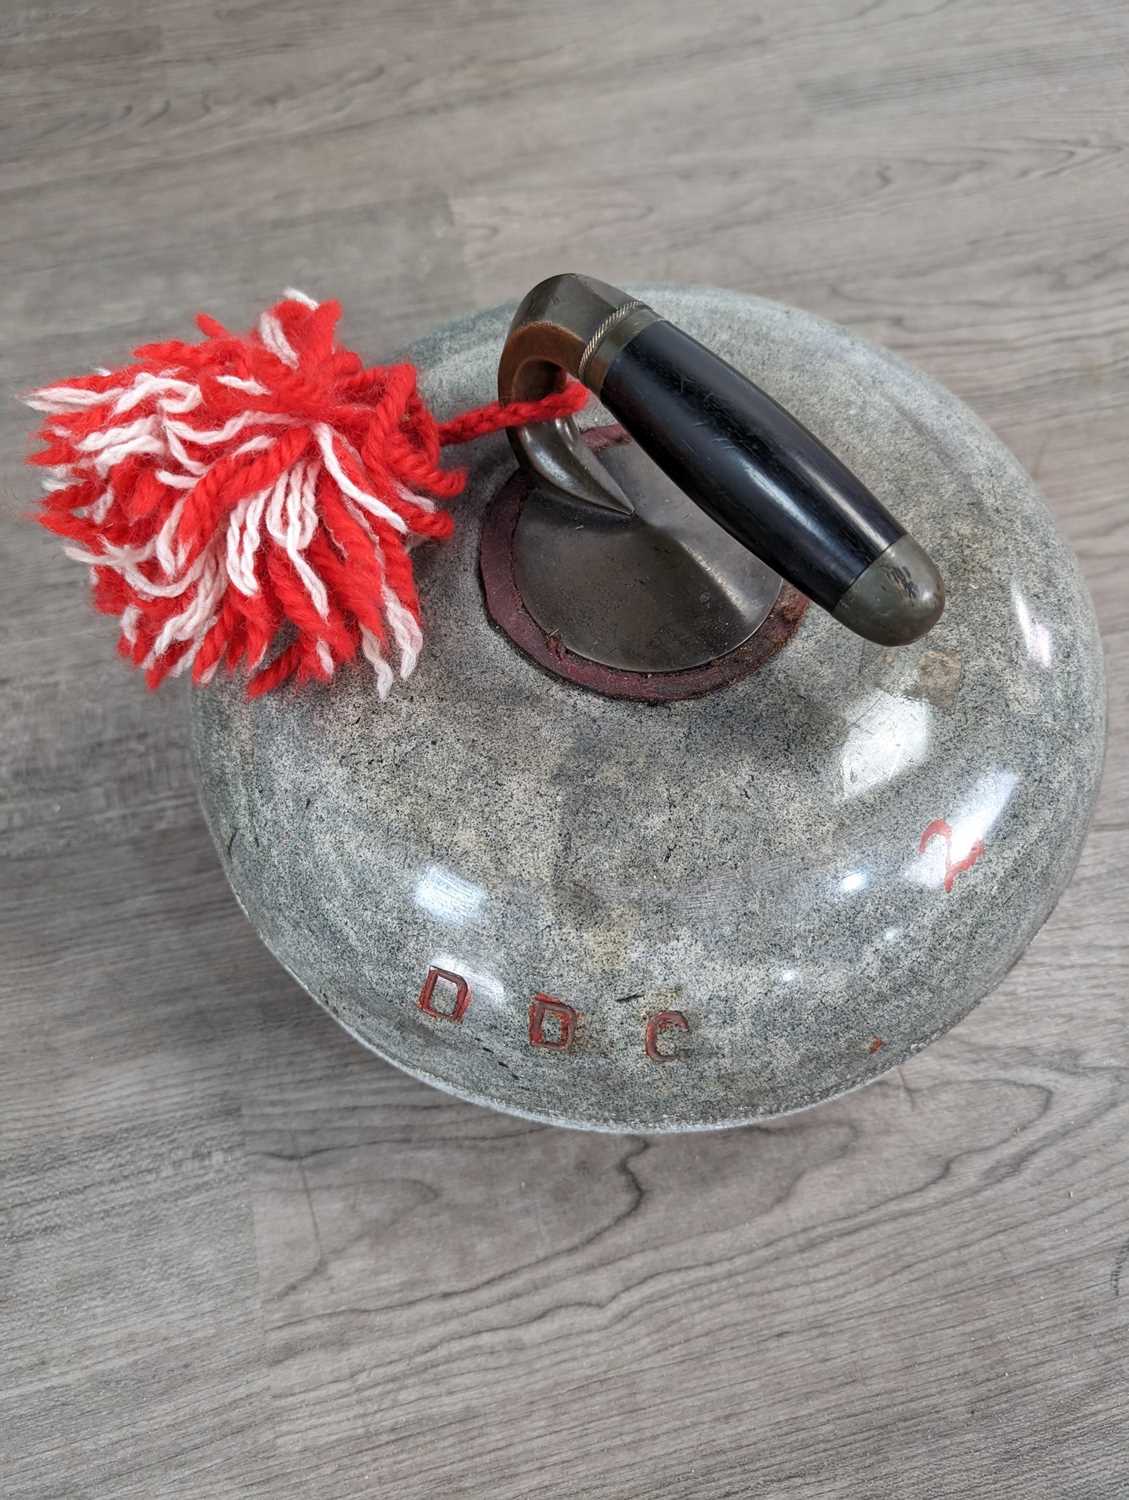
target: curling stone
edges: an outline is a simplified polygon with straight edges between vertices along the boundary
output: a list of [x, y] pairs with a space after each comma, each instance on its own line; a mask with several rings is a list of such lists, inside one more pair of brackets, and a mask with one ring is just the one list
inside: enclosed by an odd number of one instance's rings
[[734, 293], [657, 285], [626, 294], [583, 277], [545, 281], [518, 306], [484, 312], [434, 333], [409, 352], [436, 412], [544, 394], [568, 371], [600, 398], [581, 415], [480, 444], [452, 542], [416, 553], [428, 646], [415, 676], [383, 703], [359, 670], [318, 689], [248, 701], [237, 682], [193, 695], [195, 757], [204, 812], [238, 900], [279, 962], [361, 1043], [418, 1078], [470, 1100], [538, 1120], [586, 1128], [654, 1132], [733, 1126], [809, 1106], [874, 1079], [953, 1026], [1005, 976], [1052, 909], [1073, 871], [1092, 809], [1104, 747], [1104, 685], [1095, 619], [1076, 565], [1030, 480], [1002, 444], [952, 395], [889, 353], [805, 312]]

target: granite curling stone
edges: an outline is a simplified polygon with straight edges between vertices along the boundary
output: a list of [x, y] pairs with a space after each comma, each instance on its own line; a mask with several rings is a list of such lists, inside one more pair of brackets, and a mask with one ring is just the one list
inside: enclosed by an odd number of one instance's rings
[[[381, 703], [364, 671], [339, 672], [329, 685], [249, 701], [239, 682], [219, 681], [192, 696], [194, 763], [206, 819], [238, 901], [277, 960], [363, 1045], [427, 1083], [487, 1106], [555, 1124], [631, 1133], [738, 1126], [809, 1106], [875, 1079], [949, 1029], [999, 983], [1053, 908], [1077, 862], [1100, 776], [1104, 735], [1103, 665], [1092, 609], [1076, 564], [1030, 480], [995, 436], [955, 397], [892, 355], [804, 312], [735, 293], [655, 285], [635, 294], [772, 395], [885, 501], [941, 568], [949, 603], [927, 636], [896, 648], [861, 639], [823, 610], [781, 593], [771, 646], [687, 696], [612, 694], [534, 658], [483, 597], [479, 544], [520, 481], [505, 437], [487, 438], [476, 450], [453, 541], [414, 554], [429, 642], [414, 676]], [[484, 312], [435, 332], [408, 353], [439, 416], [491, 400], [513, 307]], [[591, 435], [618, 431], [594, 401], [580, 419]]]

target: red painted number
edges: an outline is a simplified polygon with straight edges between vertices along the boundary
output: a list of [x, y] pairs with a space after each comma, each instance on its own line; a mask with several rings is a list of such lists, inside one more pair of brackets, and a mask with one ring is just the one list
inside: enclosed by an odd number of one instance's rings
[[919, 854], [923, 854], [931, 842], [938, 837], [945, 841], [945, 862], [944, 889], [947, 893], [951, 891], [957, 875], [970, 869], [984, 852], [985, 848], [983, 840], [977, 840], [962, 859], [953, 863], [951, 855], [952, 828], [945, 820], [939, 819], [930, 823], [922, 833], [919, 843]]
[[[461, 1023], [472, 998], [468, 984], [460, 975], [432, 966], [428, 971], [419, 999], [419, 1009], [432, 1017]], [[438, 1010], [434, 1004], [434, 996], [436, 985], [441, 979], [445, 985], [453, 986], [455, 993], [451, 1010]]]
[[660, 1051], [658, 1047], [658, 1038], [661, 1033], [672, 1030], [689, 1032], [689, 1024], [684, 1014], [676, 1010], [665, 1010], [651, 1015], [646, 1022], [644, 1047], [646, 1056], [653, 1061], [661, 1063], [669, 1063], [677, 1060], [677, 1054]]
[[[552, 1050], [566, 1051], [571, 1043], [578, 1014], [574, 1008], [559, 1000], [544, 994], [537, 994], [530, 1003], [528, 1036], [531, 1045]], [[547, 1018], [554, 1018], [557, 1028], [557, 1037], [545, 1036], [544, 1025]]]

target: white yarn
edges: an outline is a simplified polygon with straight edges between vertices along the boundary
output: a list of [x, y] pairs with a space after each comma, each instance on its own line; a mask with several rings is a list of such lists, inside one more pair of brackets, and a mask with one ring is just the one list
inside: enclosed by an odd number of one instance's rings
[[376, 691], [380, 701], [386, 700], [395, 681], [394, 673], [382, 653], [378, 639], [367, 627], [361, 626], [361, 633], [362, 652], [373, 666], [376, 678]]
[[94, 457], [94, 468], [100, 475], [107, 475], [124, 458], [143, 454], [162, 456], [164, 452], [164, 445], [156, 436], [143, 436], [113, 447], [107, 447]]
[[105, 518], [113, 502], [113, 490], [108, 486], [86, 510], [87, 517], [95, 524], [100, 524]]
[[203, 397], [199, 387], [191, 386], [181, 399], [174, 400], [167, 397], [160, 398], [158, 404], [163, 412], [172, 415], [184, 415], [195, 409], [202, 403]]
[[198, 579], [208, 554], [204, 550], [189, 567], [166, 583], [154, 582], [137, 571], [136, 563], [149, 560], [155, 544], [147, 544], [145, 548], [136, 550], [107, 548], [103, 554], [91, 554], [76, 547], [64, 547], [65, 556], [92, 567], [109, 567], [120, 573], [134, 590], [151, 598], [176, 598]]
[[216, 378], [218, 383], [253, 394], [260, 395], [267, 394], [267, 388], [257, 381], [251, 378], [245, 378], [232, 375], [221, 375]]
[[266, 511], [266, 525], [271, 536], [282, 545], [292, 565], [302, 581], [322, 619], [328, 619], [329, 611], [328, 597], [325, 585], [302, 554], [313, 538], [317, 523], [315, 479], [310, 465], [300, 463], [275, 483]]
[[291, 368], [297, 368], [298, 356], [286, 338], [278, 318], [273, 313], [265, 312], [259, 318], [259, 331], [263, 344], [274, 354]]
[[98, 391], [81, 388], [60, 386], [40, 389], [26, 399], [26, 403], [31, 409], [48, 414], [70, 413], [83, 407], [101, 405], [121, 388]]
[[[326, 467], [342, 491], [348, 495], [366, 510], [391, 524], [397, 530], [406, 535], [408, 528], [406, 522], [393, 510], [374, 496], [361, 489], [348, 478], [341, 466], [335, 450], [335, 441], [342, 441], [343, 446], [349, 447], [328, 424], [316, 423], [312, 429], [322, 452]], [[359, 455], [350, 449], [350, 455], [360, 463]]]
[[234, 509], [228, 524], [226, 564], [230, 581], [240, 592], [249, 597], [258, 592], [258, 582], [255, 573], [255, 561], [261, 538], [260, 527], [265, 506], [271, 491], [267, 488], [241, 501]]
[[222, 428], [210, 430], [193, 428], [190, 424], [168, 420], [163, 425], [166, 433], [171, 433], [197, 444], [208, 445], [226, 442], [248, 425], [273, 425], [292, 426], [299, 425], [298, 419], [279, 414], [250, 411], [233, 416]]
[[93, 453], [114, 445], [126, 446], [136, 439], [154, 436], [157, 430], [158, 420], [155, 416], [147, 416], [135, 420], [134, 422], [93, 432], [78, 442], [76, 446], [79, 451]]
[[382, 594], [386, 614], [392, 634], [400, 653], [400, 677], [405, 680], [414, 671], [422, 648], [423, 640], [419, 625], [412, 614], [406, 609], [389, 588], [385, 584]]
[[264, 451], [273, 448], [275, 444], [275, 440], [264, 435], [259, 435], [245, 441], [233, 450], [233, 457], [256, 451]]
[[399, 481], [393, 480], [394, 486], [401, 499], [429, 513], [437, 510], [436, 502], [429, 497], [413, 492]]
[[192, 459], [186, 450], [180, 437], [166, 427], [164, 431], [164, 439], [168, 452], [181, 466], [186, 473], [197, 478], [202, 477], [207, 471], [208, 466], [201, 461]]
[[202, 633], [194, 641], [191, 646], [169, 671], [170, 677], [179, 677], [191, 668], [203, 643], [204, 636], [213, 622], [209, 622]]
[[182, 398], [180, 403], [169, 403], [167, 398], [162, 398], [159, 403], [164, 410], [176, 409], [186, 411], [201, 403], [202, 395], [198, 388], [183, 380], [172, 376], [141, 373], [114, 404], [113, 411], [120, 414], [130, 409], [157, 391], [174, 391]]
[[180, 496], [174, 504], [155, 539], [155, 550], [157, 559], [166, 577], [171, 580], [183, 567], [183, 550], [178, 543], [177, 536], [180, 520], [188, 499], [188, 493]]
[[175, 643], [203, 637], [211, 627], [222, 600], [226, 574], [214, 543], [197, 559], [202, 565], [197, 589], [181, 613], [170, 617], [162, 627], [142, 665], [146, 668], [152, 665]]
[[135, 548], [119, 547], [107, 542], [102, 543], [103, 551], [97, 554], [86, 552], [76, 546], [65, 548], [65, 555], [76, 561], [92, 567], [108, 566], [129, 576], [133, 576], [128, 572], [139, 563], [152, 557], [156, 541], [150, 541], [142, 547]]

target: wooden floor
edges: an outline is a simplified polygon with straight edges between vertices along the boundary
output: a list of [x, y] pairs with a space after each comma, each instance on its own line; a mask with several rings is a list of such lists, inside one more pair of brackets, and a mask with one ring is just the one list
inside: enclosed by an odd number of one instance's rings
[[768, 1128], [681, 1140], [595, 1137], [536, 1127], [451, 1101], [375, 1062], [313, 1007], [260, 947], [229, 895], [190, 788], [183, 695], [148, 697], [113, 657], [111, 625], [88, 612], [80, 571], [23, 518], [34, 491], [19, 462], [30, 417], [8, 400], [2, 421], [0, 1100], [0, 1491], [6, 1497], [393, 1497], [397, 1500], [768, 1497], [1122, 1497], [1129, 1494], [1129, 1034], [1126, 1027], [1129, 672], [1129, 12], [1123, 0], [695, 0], [571, 0], [9, 0], [0, 10], [0, 383], [7, 394], [123, 355], [137, 340], [184, 331], [200, 306], [240, 326], [285, 285], [343, 298], [350, 340], [374, 359], [451, 315], [518, 295], [549, 271], [726, 284], [806, 306], [891, 346], [967, 398], [1036, 475], [1083, 562], [1107, 639], [1113, 728], [1104, 794], [1079, 872], [1058, 912], [997, 996], [924, 1056], [861, 1094]]

